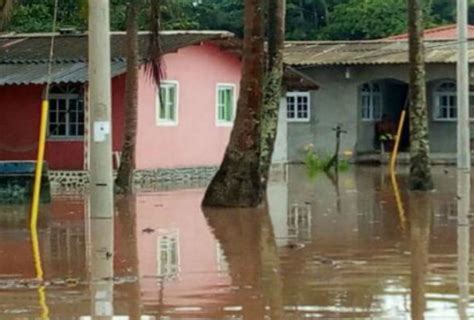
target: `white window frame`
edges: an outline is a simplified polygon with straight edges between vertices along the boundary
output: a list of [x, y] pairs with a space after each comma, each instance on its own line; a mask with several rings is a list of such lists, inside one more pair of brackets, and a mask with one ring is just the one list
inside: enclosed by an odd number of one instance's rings
[[[83, 94], [79, 93], [49, 93], [49, 107], [50, 105], [48, 116], [48, 140], [65, 140], [69, 141], [74, 140], [83, 140], [85, 135], [86, 126], [85, 111], [85, 100]], [[50, 115], [53, 110], [52, 105], [52, 100], [57, 100], [56, 104], [60, 100], [65, 100], [66, 106], [66, 110], [65, 119], [64, 123], [66, 132], [64, 135], [54, 134], [51, 130], [50, 126], [51, 124], [49, 119]], [[81, 100], [83, 109], [82, 111], [83, 115], [82, 123], [83, 127], [83, 134], [81, 135], [78, 134], [74, 135], [70, 135], [70, 126], [71, 124], [69, 107], [71, 100], [78, 100], [78, 104]], [[56, 110], [58, 110], [57, 104], [56, 106]], [[79, 121], [75, 124], [80, 123]], [[66, 87], [66, 91], [68, 90]]]
[[[433, 120], [437, 122], [457, 122], [457, 113], [458, 115], [457, 108], [458, 107], [457, 100], [457, 85], [455, 81], [451, 80], [447, 80], [438, 83], [435, 87], [433, 93], [434, 108], [433, 111]], [[456, 117], [451, 117], [449, 116], [445, 118], [443, 117], [439, 117], [441, 104], [440, 104], [442, 97], [454, 97], [456, 102], [454, 106], [456, 110]], [[474, 121], [474, 91], [470, 87], [469, 100], [469, 105], [470, 121]], [[455, 89], [454, 91], [443, 91], [438, 89], [446, 84], [453, 84]]]
[[[217, 83], [216, 87], [216, 91], [215, 100], [216, 98], [215, 107], [215, 116], [216, 126], [221, 126], [228, 127], [233, 126], [236, 114], [237, 108], [237, 92], [236, 85], [231, 83]], [[219, 95], [220, 89], [230, 89], [228, 88], [232, 89], [233, 94], [232, 109], [232, 117], [231, 121], [228, 121], [219, 119]]]
[[[311, 116], [311, 95], [309, 91], [290, 91], [292, 92], [287, 92], [286, 97], [286, 112], [287, 120], [288, 122], [303, 123], [310, 122]], [[302, 118], [298, 117], [297, 105], [296, 104], [295, 107], [295, 117], [292, 118], [288, 117], [288, 99], [289, 97], [293, 97], [295, 99], [295, 103], [297, 104], [298, 97], [303, 97], [307, 99], [307, 117]]]
[[[360, 88], [360, 117], [362, 122], [373, 122], [381, 120], [383, 112], [384, 107], [383, 98], [383, 91], [380, 84], [373, 82], [369, 82], [363, 84]], [[375, 109], [375, 104], [374, 102], [376, 97], [378, 97], [380, 102], [380, 111], [378, 117], [374, 117]], [[368, 108], [369, 117], [364, 117], [364, 112], [363, 112], [365, 108]], [[368, 106], [364, 106], [364, 98], [368, 98], [369, 104]], [[363, 89], [365, 85], [369, 85], [370, 91], [364, 91]], [[375, 91], [374, 88], [375, 85], [379, 86], [379, 91]]]
[[[160, 88], [156, 88], [156, 101], [155, 105], [156, 121], [157, 126], [177, 126], [179, 122], [179, 101], [180, 91], [179, 82], [175, 80], [163, 80], [160, 84]], [[160, 90], [164, 87], [169, 87], [174, 85], [175, 89], [175, 95], [176, 93], [175, 102], [176, 106], [175, 107], [175, 119], [173, 120], [165, 119], [161, 119], [160, 110]]]

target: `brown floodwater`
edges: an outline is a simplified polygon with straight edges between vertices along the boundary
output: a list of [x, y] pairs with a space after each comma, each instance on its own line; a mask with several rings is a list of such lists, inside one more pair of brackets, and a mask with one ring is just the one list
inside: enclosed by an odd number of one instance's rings
[[454, 168], [435, 168], [434, 177], [437, 190], [426, 194], [408, 192], [405, 172], [395, 182], [384, 168], [355, 167], [335, 177], [321, 173], [311, 179], [307, 177], [304, 167], [290, 166], [286, 173], [274, 175], [268, 193], [268, 206], [256, 209], [201, 210], [200, 203], [205, 189], [182, 186], [166, 190], [141, 192], [132, 197], [117, 200], [115, 220], [89, 220], [87, 197], [69, 192], [55, 195], [51, 204], [43, 206], [37, 235], [28, 229], [27, 208], [18, 206], [0, 206], [0, 319], [142, 319], [146, 320], [199, 319], [467, 319], [474, 317], [474, 306], [471, 300], [471, 281], [474, 269], [470, 267], [471, 243], [470, 177], [457, 173]]

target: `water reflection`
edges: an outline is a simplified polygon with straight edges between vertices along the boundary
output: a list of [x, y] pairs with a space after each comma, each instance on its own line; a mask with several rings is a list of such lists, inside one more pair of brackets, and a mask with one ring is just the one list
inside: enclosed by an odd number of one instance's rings
[[[144, 193], [117, 200], [115, 220], [86, 220], [88, 202], [81, 197], [56, 197], [51, 205], [44, 208], [48, 214], [37, 235], [44, 274], [44, 294], [51, 319], [249, 319], [358, 318], [468, 319], [474, 316], [469, 289], [469, 257], [471, 242], [469, 235], [469, 176], [459, 177], [443, 169], [434, 174], [438, 191], [423, 195], [407, 192], [405, 174], [401, 174], [396, 189], [388, 172], [379, 168], [356, 168], [333, 178], [320, 174], [314, 181], [306, 179], [304, 167], [290, 167], [287, 179], [273, 179], [269, 190], [267, 207], [254, 210], [201, 211], [200, 204], [205, 189], [186, 189]], [[38, 302], [25, 305], [24, 301], [38, 301], [38, 288], [29, 232], [23, 220], [17, 217], [21, 207], [0, 207], [0, 301], [1, 319], [38, 318], [43, 312]]]
[[243, 319], [264, 319], [268, 311], [272, 319], [283, 319], [283, 281], [281, 273], [280, 263], [271, 221], [268, 212], [265, 208], [256, 210], [235, 209], [231, 210], [218, 210], [206, 209], [205, 215], [210, 226], [220, 245], [227, 260], [229, 274], [232, 279], [232, 285], [246, 294], [241, 294], [236, 297]]
[[411, 318], [414, 320], [421, 320], [425, 319], [426, 301], [426, 281], [428, 269], [428, 265], [430, 238], [431, 217], [432, 213], [429, 195], [425, 193], [415, 193], [410, 196], [409, 204], [410, 214], [410, 225], [411, 269]]

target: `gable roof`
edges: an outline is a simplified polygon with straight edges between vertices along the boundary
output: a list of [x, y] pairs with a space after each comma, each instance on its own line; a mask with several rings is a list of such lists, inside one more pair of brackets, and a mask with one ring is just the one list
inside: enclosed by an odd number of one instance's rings
[[[47, 80], [47, 68], [52, 34], [12, 34], [0, 35], [0, 85], [31, 84], [44, 84]], [[88, 57], [88, 34], [55, 34], [55, 41], [52, 74], [52, 83], [81, 82], [87, 81], [88, 75], [87, 63]], [[165, 54], [173, 52], [185, 47], [199, 44], [205, 42], [222, 41], [233, 37], [232, 33], [224, 31], [169, 31], [161, 33], [162, 50]], [[112, 32], [111, 37], [112, 76], [116, 76], [125, 72], [126, 64], [126, 32]], [[141, 57], [145, 56], [147, 48], [147, 40], [149, 33], [141, 32], [139, 36], [139, 50]]]
[[[409, 45], [407, 40], [373, 40], [371, 41], [325, 41], [319, 42], [315, 41], [291, 42], [287, 42], [285, 46], [285, 63], [294, 66], [301, 66], [348, 65], [368, 65], [391, 64], [409, 64]], [[451, 40], [425, 40], [425, 59], [426, 63], [456, 63], [457, 59], [457, 41]], [[474, 40], [469, 40], [469, 60], [474, 63]]]
[[[424, 38], [427, 40], [453, 40], [457, 39], [457, 24], [451, 24], [424, 30]], [[386, 38], [389, 40], [408, 40], [408, 33], [393, 36]], [[474, 26], [470, 25], [468, 27], [468, 39], [474, 39]]]

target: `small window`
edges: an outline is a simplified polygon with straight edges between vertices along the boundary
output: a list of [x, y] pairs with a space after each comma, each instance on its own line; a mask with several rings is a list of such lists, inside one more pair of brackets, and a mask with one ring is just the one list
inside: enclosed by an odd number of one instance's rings
[[309, 92], [290, 92], [286, 94], [287, 104], [287, 120], [294, 122], [308, 122], [310, 119], [310, 96]]
[[51, 87], [49, 97], [49, 123], [48, 127], [49, 133], [49, 137], [61, 139], [73, 139], [82, 138], [84, 135], [84, 103], [82, 87], [75, 85], [60, 85]]
[[379, 84], [375, 83], [367, 83], [362, 86], [361, 91], [361, 119], [364, 121], [376, 121], [381, 119], [383, 106], [382, 99], [382, 91]]
[[[453, 121], [457, 120], [457, 87], [455, 81], [448, 81], [440, 84], [435, 88], [434, 93], [434, 120], [441, 121]], [[469, 102], [469, 112], [471, 121], [474, 120], [474, 89], [471, 85], [470, 89]]]
[[217, 100], [216, 98], [217, 104], [216, 108], [217, 118], [217, 124], [232, 124], [235, 116], [235, 85], [229, 85], [219, 84], [217, 87]]
[[435, 105], [434, 112], [434, 120], [457, 120], [457, 91], [455, 82], [443, 82], [435, 88], [434, 95], [434, 101]]
[[157, 123], [160, 125], [176, 125], [178, 121], [178, 83], [173, 81], [163, 81], [160, 86], [160, 94], [157, 98]]

